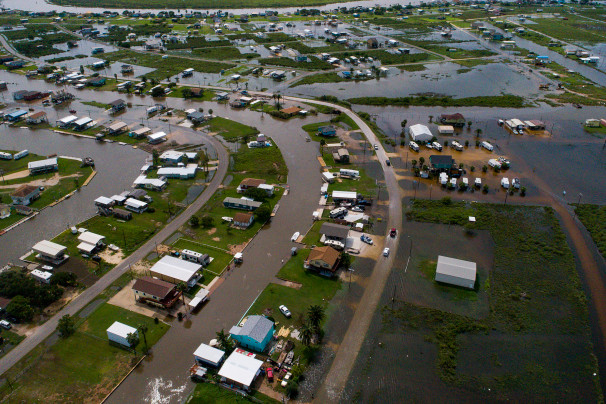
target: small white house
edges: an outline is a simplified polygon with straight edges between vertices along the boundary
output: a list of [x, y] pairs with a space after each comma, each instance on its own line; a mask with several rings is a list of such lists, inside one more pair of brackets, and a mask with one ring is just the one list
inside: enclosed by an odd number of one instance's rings
[[128, 336], [130, 334], [134, 334], [138, 336], [138, 332], [136, 328], [127, 325], [116, 321], [107, 329], [108, 340], [129, 347]]
[[202, 343], [196, 350], [194, 353], [194, 358], [197, 364], [207, 367], [209, 366], [214, 368], [218, 368], [222, 363], [225, 356], [225, 352], [219, 349], [210, 346], [206, 344]]
[[419, 141], [424, 142], [430, 141], [433, 139], [433, 135], [427, 126], [420, 124], [415, 124], [417, 125], [412, 125], [409, 129], [410, 136], [412, 141], [419, 142]]

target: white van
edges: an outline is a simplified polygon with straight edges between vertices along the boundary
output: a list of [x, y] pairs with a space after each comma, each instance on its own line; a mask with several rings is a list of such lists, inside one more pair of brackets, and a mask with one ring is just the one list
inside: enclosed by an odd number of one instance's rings
[[441, 144], [437, 141], [432, 143], [433, 149], [437, 150], [438, 151], [442, 151], [442, 147], [443, 148]]
[[482, 186], [482, 182], [481, 178], [475, 178], [474, 185], [475, 183], [475, 187], [480, 188]]
[[485, 141], [484, 141], [479, 145], [485, 149], [489, 151], [493, 151], [494, 147], [489, 143]]
[[419, 147], [417, 143], [413, 141], [410, 141], [409, 144], [410, 149], [412, 149], [412, 150], [417, 152], [419, 151]]
[[509, 179], [505, 177], [501, 179], [501, 185], [504, 189], [508, 189], [510, 185], [509, 183]]

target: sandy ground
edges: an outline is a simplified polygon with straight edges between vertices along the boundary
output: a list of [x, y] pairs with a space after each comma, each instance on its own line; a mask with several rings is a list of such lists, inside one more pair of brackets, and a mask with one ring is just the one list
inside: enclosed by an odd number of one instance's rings
[[373, 241], [373, 245], [369, 245], [360, 241], [360, 236], [365, 233], [351, 230], [349, 234], [349, 238], [354, 238], [356, 242], [355, 248], [360, 248], [360, 253], [355, 255], [358, 257], [362, 257], [376, 259], [378, 258], [382, 251], [385, 239], [385, 237], [376, 235], [369, 234], [369, 235]]
[[119, 264], [124, 259], [124, 255], [122, 251], [121, 250], [117, 251], [112, 251], [111, 249], [107, 248], [98, 254], [104, 261], [110, 264]]
[[[10, 189], [18, 187], [25, 184], [35, 186], [43, 186], [48, 187], [53, 186], [58, 184], [61, 179], [75, 177], [79, 177], [78, 173], [67, 176], [60, 176], [59, 174], [55, 174], [54, 176], [47, 179], [40, 179], [36, 180], [26, 183], [21, 184], [5, 185], [0, 186], [0, 189]], [[6, 179], [9, 179], [7, 175]], [[22, 178], [21, 176], [17, 178]]]
[[23, 178], [29, 176], [29, 170], [24, 170], [17, 172], [6, 175], [4, 177], [5, 180], [10, 180], [14, 179]]

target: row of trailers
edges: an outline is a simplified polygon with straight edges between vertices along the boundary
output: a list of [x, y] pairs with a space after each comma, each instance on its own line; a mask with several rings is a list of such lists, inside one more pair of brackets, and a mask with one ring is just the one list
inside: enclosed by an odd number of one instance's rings
[[30, 154], [28, 150], [24, 150], [17, 153], [13, 154], [6, 152], [0, 152], [0, 159], [5, 160], [18, 160], [25, 157]]

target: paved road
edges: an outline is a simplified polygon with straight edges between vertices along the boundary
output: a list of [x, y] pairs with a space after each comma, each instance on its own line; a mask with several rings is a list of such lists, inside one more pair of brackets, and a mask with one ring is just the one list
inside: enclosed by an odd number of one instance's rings
[[[262, 132], [270, 135], [281, 151], [289, 169], [288, 182], [290, 192], [279, 201], [279, 209], [269, 225], [258, 233], [243, 251], [244, 257], [243, 264], [226, 273], [217, 289], [213, 292], [208, 302], [185, 323], [173, 322], [171, 329], [153, 348], [151, 359], [142, 363], [108, 399], [108, 403], [140, 402], [165, 403], [182, 402], [195, 386], [188, 378], [188, 371], [193, 362], [193, 352], [202, 343], [208, 343], [221, 328], [227, 331], [241, 319], [250, 306], [269, 283], [278, 281], [275, 276], [289, 256], [293, 243], [289, 240], [294, 232], [306, 232], [312, 224], [312, 212], [317, 209], [320, 197], [321, 179], [317, 143], [304, 141], [307, 136], [298, 125], [287, 121], [280, 127], [268, 131], [260, 114], [245, 123], [255, 126]], [[266, 122], [273, 127], [274, 122]]]
[[5, 49], [10, 53], [16, 56], [21, 59], [25, 60], [29, 62], [36, 63], [34, 59], [27, 57], [19, 53], [13, 48], [11, 44], [9, 44], [5, 37], [2, 35], [0, 35], [0, 42]]
[[94, 298], [127, 271], [129, 266], [139, 261], [152, 252], [156, 244], [162, 242], [190, 219], [209, 199], [219, 187], [227, 171], [229, 161], [227, 152], [219, 141], [209, 136], [212, 146], [217, 150], [219, 162], [218, 169], [209, 185], [195, 201], [182, 213], [137, 250], [86, 290], [59, 312], [42, 325], [38, 327], [34, 333], [25, 339], [16, 347], [0, 359], [0, 375], [5, 372], [34, 348], [55, 331], [59, 319], [66, 314], [73, 315], [90, 303]]

